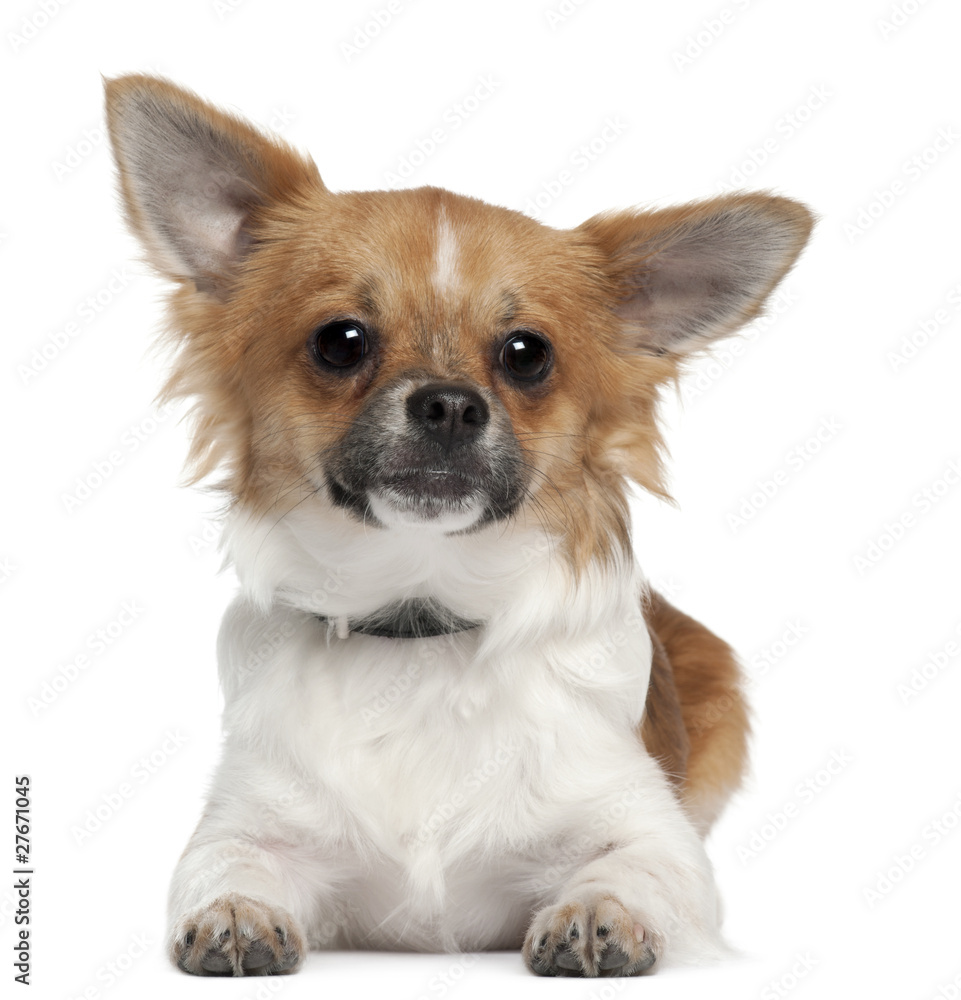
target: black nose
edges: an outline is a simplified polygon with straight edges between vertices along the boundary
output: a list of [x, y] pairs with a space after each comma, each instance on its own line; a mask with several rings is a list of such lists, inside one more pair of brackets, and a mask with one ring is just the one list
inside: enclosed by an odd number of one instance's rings
[[489, 408], [483, 398], [474, 390], [456, 384], [434, 383], [423, 386], [412, 393], [407, 399], [407, 410], [410, 419], [426, 431], [429, 436], [449, 451], [456, 447], [471, 443], [480, 437], [490, 418]]

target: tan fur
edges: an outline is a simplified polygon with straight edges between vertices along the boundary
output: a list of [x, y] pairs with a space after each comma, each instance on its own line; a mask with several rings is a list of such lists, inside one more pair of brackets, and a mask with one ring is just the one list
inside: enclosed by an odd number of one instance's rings
[[[360, 410], [366, 391], [410, 371], [440, 379], [467, 378], [496, 392], [510, 415], [538, 487], [531, 514], [560, 538], [575, 568], [625, 550], [630, 542], [623, 474], [628, 473], [649, 490], [664, 495], [655, 412], [658, 385], [677, 371], [673, 360], [615, 352], [620, 323], [611, 312], [617, 297], [602, 252], [579, 231], [548, 230], [523, 215], [434, 188], [407, 191], [331, 194], [307, 160], [228, 115], [210, 113], [212, 125], [251, 150], [256, 171], [282, 180], [261, 185], [271, 197], [253, 199], [249, 224], [258, 252], [221, 280], [229, 283], [230, 295], [210, 295], [184, 282], [170, 303], [169, 331], [181, 352], [164, 397], [194, 399], [197, 426], [192, 455], [195, 480], [220, 467], [229, 473], [223, 485], [228, 494], [262, 511], [293, 506], [311, 489], [308, 476], [317, 454], [335, 445]], [[391, 348], [368, 384], [326, 379], [308, 364], [303, 348], [311, 331], [327, 319], [359, 315], [381, 329]], [[564, 354], [548, 393], [526, 392], [505, 383], [494, 362], [492, 344], [508, 330], [527, 326], [545, 333]], [[153, 86], [149, 78], [131, 77], [108, 84], [108, 111], [130, 224], [144, 239], [156, 267], [171, 273], [165, 258], [151, 246], [124, 159], [120, 107], [132, 91]], [[452, 304], [439, 295], [433, 283], [434, 224], [441, 216], [459, 240], [460, 297]], [[192, 95], [165, 83], [162, 90], [189, 115], [207, 114], [207, 106]], [[444, 347], [440, 354], [424, 350], [425, 331]]]
[[742, 690], [741, 670], [731, 647], [712, 632], [652, 591], [647, 610], [647, 619], [665, 654], [660, 660], [656, 654], [642, 737], [649, 752], [662, 762], [669, 774], [677, 767], [678, 747], [688, 747], [682, 780], [675, 782], [686, 808], [702, 834], [708, 831], [735, 790], [739, 787], [746, 769], [750, 728], [748, 710]]
[[[660, 946], [635, 922], [617, 897], [594, 892], [585, 899], [548, 908], [538, 915], [527, 934], [523, 948], [524, 959], [536, 969], [541, 965], [548, 967], [557, 962], [560, 953], [561, 968], [591, 977], [636, 975], [653, 969]], [[575, 937], [571, 936], [571, 927], [578, 929]]]
[[[319, 487], [312, 478], [319, 456], [336, 446], [361, 411], [368, 393], [405, 377], [467, 380], [495, 394], [507, 412], [533, 476], [534, 494], [516, 516], [542, 524], [561, 544], [575, 576], [593, 560], [617, 559], [631, 546], [625, 476], [666, 498], [656, 415], [659, 391], [679, 377], [683, 356], [703, 345], [700, 339], [730, 331], [753, 317], [796, 257], [811, 231], [811, 215], [797, 203], [763, 194], [728, 196], [660, 211], [604, 213], [569, 231], [552, 230], [518, 213], [434, 188], [335, 194], [326, 189], [310, 159], [168, 82], [132, 75], [107, 83], [107, 111], [128, 218], [158, 269], [181, 283], [170, 304], [169, 331], [180, 352], [164, 396], [194, 400], [197, 429], [191, 458], [196, 479], [220, 469], [227, 497], [260, 512], [281, 515]], [[744, 772], [748, 726], [736, 661], [727, 644], [654, 594], [648, 613], [656, 653], [643, 738], [671, 776], [701, 829], [708, 829]], [[148, 109], [166, 101], [186, 128], [207, 130], [217, 157], [243, 175], [243, 233], [256, 251], [188, 279], [147, 222], [128, 146], [127, 126], [139, 101]], [[723, 238], [746, 259], [726, 287], [708, 282], [708, 305], [722, 320], [699, 319], [686, 346], [670, 325], [672, 284], [664, 306], [651, 291], [658, 278], [658, 253], [722, 230], [724, 215], [742, 220]], [[378, 332], [386, 350], [359, 378], [337, 378], [311, 364], [304, 346], [321, 323], [356, 317]], [[556, 367], [543, 387], [525, 388], [510, 383], [497, 363], [497, 346], [511, 330], [527, 328], [544, 334], [556, 348]], [[772, 250], [753, 253], [751, 220], [770, 220]], [[453, 255], [438, 282], [437, 233]], [[737, 298], [737, 309], [723, 311], [743, 277], [748, 293]], [[659, 322], [668, 330], [659, 341], [653, 332]]]
[[276, 975], [295, 971], [306, 953], [305, 943], [288, 914], [277, 908], [266, 908], [236, 893], [228, 893], [212, 901], [182, 932], [189, 943], [182, 953], [178, 947], [171, 952], [171, 960], [185, 971], [195, 974], [213, 974], [239, 976], [247, 974]]
[[[690, 742], [685, 726], [670, 655], [653, 626], [649, 624], [653, 650], [650, 681], [641, 729], [641, 737], [648, 751], [660, 764], [676, 788], [682, 788], [687, 778]], [[647, 617], [650, 622], [651, 616], [649, 610]]]
[[[325, 189], [311, 158], [299, 155], [278, 137], [267, 138], [247, 121], [214, 107], [187, 90], [162, 79], [138, 74], [132, 74], [106, 82], [106, 112], [108, 129], [119, 170], [124, 209], [128, 224], [147, 250], [149, 261], [160, 271], [175, 279], [183, 280], [185, 274], [172, 266], [169, 253], [158, 241], [148, 218], [146, 192], [139, 189], [131, 160], [137, 145], [137, 137], [128, 134], [131, 125], [138, 123], [149, 108], [162, 109], [168, 115], [172, 110], [184, 126], [192, 126], [217, 136], [224, 161], [250, 179], [243, 199], [250, 210], [278, 201], [293, 202], [308, 190]], [[229, 280], [233, 275], [213, 273], [208, 276], [213, 280]]]

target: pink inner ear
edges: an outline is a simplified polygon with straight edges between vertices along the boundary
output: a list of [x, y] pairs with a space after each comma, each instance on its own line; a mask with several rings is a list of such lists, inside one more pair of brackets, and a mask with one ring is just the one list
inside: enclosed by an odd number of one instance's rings
[[[209, 290], [218, 277], [227, 275], [245, 252], [248, 243], [243, 228], [250, 203], [258, 198], [252, 184], [220, 149], [207, 150], [192, 148], [177, 134], [161, 147], [153, 135], [139, 137], [143, 144], [130, 150], [131, 183], [146, 222], [167, 262], [167, 268], [178, 276], [193, 279], [201, 289]], [[211, 158], [210, 152], [221, 153], [220, 161]]]
[[685, 341], [698, 336], [697, 330], [709, 324], [723, 307], [724, 293], [712, 279], [692, 266], [690, 261], [670, 262], [670, 251], [664, 251], [637, 275], [638, 286], [632, 295], [622, 301], [617, 308], [618, 315], [635, 327], [636, 345], [658, 353], [683, 350]]
[[169, 189], [167, 201], [167, 233], [180, 258], [189, 265], [192, 277], [204, 274], [226, 274], [244, 253], [247, 243], [242, 227], [247, 213], [241, 202], [242, 192], [246, 186], [240, 177], [230, 175], [221, 167], [195, 156], [195, 164], [185, 160], [180, 170], [176, 171], [177, 184]]
[[732, 330], [752, 317], [801, 249], [806, 231], [800, 232], [796, 216], [760, 210], [755, 204], [711, 207], [709, 202], [705, 214], [687, 219], [652, 238], [649, 231], [627, 253], [639, 262], [627, 280], [633, 292], [618, 305], [617, 312], [630, 326], [629, 336], [633, 347], [655, 353], [691, 351]]

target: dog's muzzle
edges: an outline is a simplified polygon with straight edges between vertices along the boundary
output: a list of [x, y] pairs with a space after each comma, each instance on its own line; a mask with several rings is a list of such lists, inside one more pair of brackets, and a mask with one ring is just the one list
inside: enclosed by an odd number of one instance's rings
[[407, 378], [404, 383], [382, 390], [355, 420], [327, 468], [327, 484], [332, 500], [366, 521], [382, 527], [432, 525], [448, 533], [467, 530], [510, 515], [525, 497], [529, 478], [508, 416], [495, 396], [467, 383], [433, 381], [416, 383]]

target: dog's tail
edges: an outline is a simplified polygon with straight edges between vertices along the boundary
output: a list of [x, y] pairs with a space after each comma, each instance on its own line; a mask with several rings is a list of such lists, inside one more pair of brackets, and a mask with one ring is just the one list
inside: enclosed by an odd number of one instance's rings
[[748, 708], [742, 692], [742, 671], [731, 646], [652, 590], [644, 610], [655, 650], [641, 736], [649, 753], [661, 762], [700, 833], [706, 834], [742, 780], [747, 767], [747, 747], [750, 728]]

